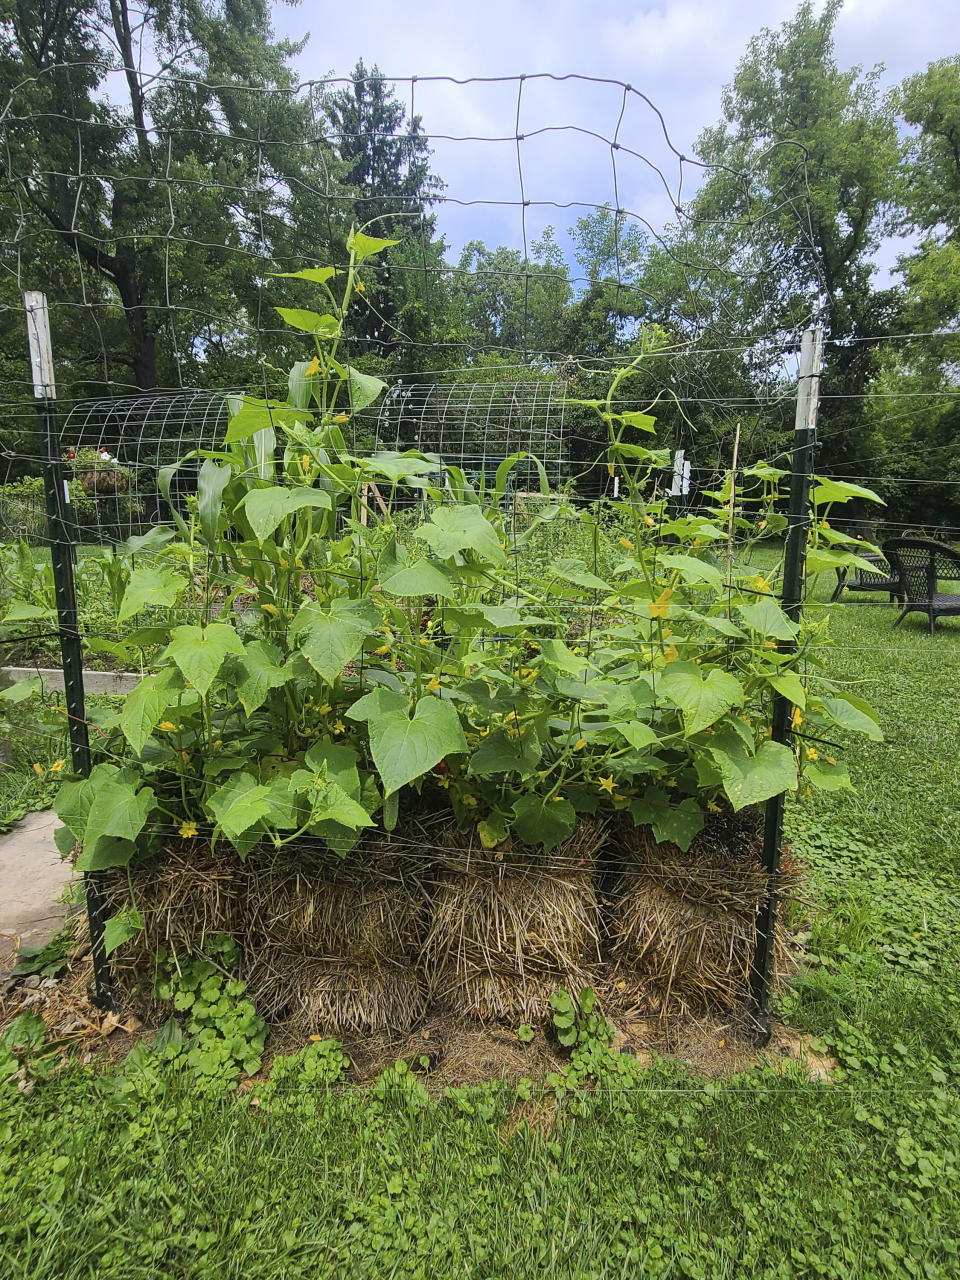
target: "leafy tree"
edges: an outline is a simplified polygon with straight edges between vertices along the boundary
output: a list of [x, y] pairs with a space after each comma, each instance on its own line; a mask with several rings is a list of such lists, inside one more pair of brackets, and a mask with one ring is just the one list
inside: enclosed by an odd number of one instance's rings
[[453, 288], [453, 302], [460, 333], [468, 346], [482, 350], [540, 355], [556, 355], [562, 351], [562, 315], [571, 295], [568, 269], [551, 227], [546, 227], [542, 237], [532, 243], [532, 258], [525, 258], [522, 252], [502, 246], [490, 251], [479, 239], [469, 242], [461, 252]]
[[400, 240], [378, 263], [375, 278], [371, 275], [368, 312], [357, 320], [356, 337], [367, 350], [396, 356], [404, 368], [417, 368], [439, 330], [445, 328], [448, 293], [442, 283], [444, 243], [436, 237], [435, 217], [430, 210], [445, 186], [430, 169], [431, 150], [418, 115], [408, 120], [406, 110], [375, 64], [368, 70], [361, 58], [351, 73], [349, 85], [337, 90], [319, 90], [318, 108], [329, 122], [348, 186], [355, 193], [350, 201], [354, 219], [360, 226], [376, 220], [373, 229], [379, 236]]
[[891, 95], [892, 106], [911, 130], [896, 192], [900, 232], [920, 236], [916, 248], [900, 257], [899, 269], [905, 286], [904, 297], [892, 329], [905, 340], [892, 343], [880, 361], [867, 406], [871, 468], [880, 478], [875, 483], [901, 519], [936, 525], [942, 521], [960, 523], [960, 470], [956, 464], [960, 424], [957, 321], [960, 317], [960, 56], [931, 63], [925, 71], [909, 77]]
[[638, 323], [646, 314], [645, 299], [639, 282], [647, 252], [647, 240], [639, 225], [627, 221], [626, 215], [604, 206], [579, 218], [570, 231], [576, 261], [583, 274], [583, 290], [567, 309], [561, 330], [563, 347], [569, 352], [588, 357], [608, 357], [625, 350], [636, 333]]
[[925, 71], [907, 78], [891, 98], [903, 120], [917, 131], [908, 144], [907, 157], [898, 190], [902, 229], [921, 233], [919, 250], [900, 259], [908, 294], [907, 314], [910, 324], [933, 328], [954, 322], [960, 315], [960, 55], [931, 63]]
[[775, 31], [765, 29], [752, 40], [723, 99], [723, 120], [700, 137], [697, 153], [714, 169], [694, 204], [694, 216], [714, 225], [728, 241], [731, 270], [752, 259], [754, 284], [747, 333], [787, 337], [822, 305], [829, 337], [821, 412], [827, 466], [862, 453], [862, 397], [874, 367], [874, 339], [885, 332], [896, 307], [894, 292], [872, 290], [873, 256], [889, 224], [888, 213], [901, 151], [892, 108], [878, 92], [879, 68], [865, 74], [858, 67], [842, 71], [833, 59], [833, 31], [841, 0], [829, 0], [818, 16], [809, 0], [803, 0], [794, 19]]
[[[266, 0], [181, 0], [134, 9], [129, 0], [111, 0], [99, 6], [80, 0], [5, 0], [0, 21], [0, 86], [13, 102], [5, 123], [5, 194], [0, 212], [7, 264], [23, 284], [47, 289], [55, 303], [90, 303], [69, 357], [90, 374], [146, 388], [216, 369], [221, 376], [252, 369], [258, 346], [247, 337], [251, 321], [265, 329], [273, 287], [264, 271], [326, 258], [332, 218], [323, 196], [338, 188], [338, 165], [322, 147], [310, 142], [310, 110], [286, 65], [296, 46], [273, 41]], [[286, 339], [259, 341], [263, 355], [284, 350]]]

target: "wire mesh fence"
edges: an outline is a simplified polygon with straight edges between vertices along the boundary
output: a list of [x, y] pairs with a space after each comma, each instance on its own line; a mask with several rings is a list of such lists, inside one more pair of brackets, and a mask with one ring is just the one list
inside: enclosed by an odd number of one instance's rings
[[[771, 190], [769, 173], [692, 161], [675, 146], [655, 106], [629, 84], [578, 77], [519, 76], [495, 81], [338, 80], [279, 86], [56, 59], [10, 89], [0, 117], [4, 284], [0, 300], [9, 400], [3, 408], [0, 525], [27, 545], [14, 550], [21, 594], [3, 614], [5, 637], [30, 661], [59, 624], [78, 774], [89, 773], [86, 724], [79, 650], [153, 668], [172, 635], [227, 618], [266, 645], [280, 640], [269, 624], [319, 602], [318, 580], [334, 584], [330, 598], [366, 600], [373, 571], [389, 583], [413, 567], [386, 538], [368, 555], [379, 512], [401, 523], [405, 502], [423, 518], [468, 493], [492, 494], [501, 531], [484, 600], [456, 597], [484, 576], [458, 541], [456, 567], [433, 568], [422, 644], [437, 651], [429, 693], [443, 688], [449, 627], [476, 630], [476, 653], [508, 651], [503, 680], [526, 681], [515, 639], [528, 614], [530, 566], [577, 657], [589, 665], [618, 623], [604, 595], [648, 528], [656, 540], [644, 624], [667, 617], [672, 587], [651, 593], [663, 563], [718, 584], [727, 601], [709, 638], [655, 628], [637, 651], [656, 671], [645, 716], [678, 716], [659, 679], [666, 664], [709, 654], [728, 674], [759, 642], [732, 618], [782, 585], [746, 561], [777, 502], [735, 519], [733, 498], [764, 479], [750, 464], [771, 453], [796, 488], [786, 620], [771, 647], [794, 654], [813, 437], [793, 448], [799, 333], [831, 315], [823, 263], [809, 229], [812, 200], [802, 151]], [[272, 513], [224, 532], [200, 490], [220, 473], [233, 419], [250, 407], [266, 419], [241, 468], [253, 494], [285, 488]], [[417, 105], [439, 83], [450, 93], [493, 92], [513, 102], [511, 131], [481, 138], [422, 128]], [[50, 309], [59, 404], [35, 416], [21, 291], [43, 289]], [[600, 150], [609, 161], [608, 189], [584, 197], [562, 166], [550, 193], [529, 157], [540, 146]], [[431, 173], [430, 147], [511, 149], [513, 191], [478, 165], [463, 189], [446, 187]], [[160, 771], [162, 786], [207, 793], [217, 765], [212, 721]], [[159, 561], [150, 588], [168, 607], [161, 618], [130, 597], [146, 560], [189, 521], [206, 542], [175, 544], [183, 582]], [[477, 211], [511, 216], [519, 247], [491, 250], [471, 237], [452, 258], [446, 232]], [[314, 343], [325, 378], [377, 392], [341, 407], [304, 394]], [[602, 95], [610, 124], [602, 133], [542, 112], [546, 86], [556, 111], [574, 110], [578, 93]], [[699, 520], [718, 550], [683, 567], [676, 536]], [[792, 741], [787, 696], [774, 684], [765, 706], [777, 747]], [[710, 218], [686, 199], [692, 182], [723, 181], [725, 209]], [[139, 824], [144, 839], [198, 829], [175, 795], [171, 819]], [[656, 417], [658, 454], [611, 437], [611, 420], [646, 430]], [[620, 491], [614, 461], [642, 457], [648, 491]], [[347, 664], [359, 691], [369, 675], [371, 622]], [[603, 404], [612, 375], [640, 351], [644, 354], [627, 392]], [[280, 521], [293, 513], [304, 557], [269, 542]], [[775, 889], [783, 807], [768, 828], [767, 865]], [[352, 542], [339, 558], [310, 560], [305, 549], [319, 530], [325, 547]], [[654, 179], [671, 221], [654, 220], [644, 174]], [[565, 212], [576, 220], [564, 246], [546, 220]], [[315, 424], [341, 432], [334, 450], [309, 435]], [[577, 709], [570, 732], [608, 732]], [[380, 94], [379, 115], [357, 114], [360, 94]], [[874, 459], [857, 455], [845, 474], [859, 483]], [[775, 892], [757, 935], [773, 940]], [[52, 548], [52, 583], [31, 548]], [[894, 474], [896, 485], [957, 483]], [[667, 779], [655, 797], [676, 819]], [[95, 878], [90, 918], [103, 916]], [[96, 742], [98, 759], [124, 759]]]

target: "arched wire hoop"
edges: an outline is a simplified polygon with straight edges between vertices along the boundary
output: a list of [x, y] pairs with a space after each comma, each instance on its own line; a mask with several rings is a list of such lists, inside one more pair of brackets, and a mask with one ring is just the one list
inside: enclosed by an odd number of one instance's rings
[[[171, 520], [171, 511], [158, 490], [157, 471], [200, 451], [212, 451], [222, 447], [230, 415], [229, 392], [197, 389], [77, 402], [59, 428], [60, 453], [69, 497], [69, 524], [73, 538], [82, 543], [118, 543]], [[351, 446], [358, 455], [384, 450], [414, 449], [439, 454], [445, 464], [461, 467], [470, 479], [492, 474], [503, 459], [516, 452], [531, 454], [543, 463], [552, 482], [559, 482], [564, 462], [564, 382], [550, 381], [522, 383], [477, 382], [445, 384], [396, 381], [375, 406], [353, 418]], [[9, 535], [42, 542], [46, 536], [43, 489], [38, 485], [35, 493], [13, 493], [0, 486], [0, 527]], [[170, 494], [178, 505], [194, 492], [200, 460], [191, 458], [174, 476]], [[513, 482], [518, 489], [537, 487], [533, 463], [515, 470]]]

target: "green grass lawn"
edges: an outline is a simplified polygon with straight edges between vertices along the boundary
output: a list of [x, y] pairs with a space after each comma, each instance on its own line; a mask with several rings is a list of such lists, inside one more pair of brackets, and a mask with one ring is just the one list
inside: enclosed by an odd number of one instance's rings
[[789, 806], [788, 832], [807, 865], [816, 914], [794, 906], [794, 923], [808, 931], [811, 963], [787, 993], [781, 1010], [792, 1022], [816, 1034], [842, 1065], [828, 1083], [766, 1068], [708, 1083], [666, 1060], [643, 1072], [629, 1059], [593, 1055], [594, 1084], [530, 1100], [528, 1088], [493, 1084], [431, 1100], [411, 1074], [389, 1072], [372, 1091], [334, 1085], [298, 1072], [254, 1097], [199, 1085], [179, 1068], [153, 1064], [103, 1077], [78, 1065], [36, 1084], [30, 1096], [0, 1090], [0, 1276], [18, 1278], [238, 1277], [512, 1277], [797, 1277], [954, 1277], [960, 1274], [960, 973], [958, 688], [960, 684], [960, 621], [944, 621], [932, 640], [919, 614], [893, 632], [894, 607], [853, 603], [833, 612], [829, 671], [878, 707], [887, 739], [842, 743], [858, 791], [802, 798]]

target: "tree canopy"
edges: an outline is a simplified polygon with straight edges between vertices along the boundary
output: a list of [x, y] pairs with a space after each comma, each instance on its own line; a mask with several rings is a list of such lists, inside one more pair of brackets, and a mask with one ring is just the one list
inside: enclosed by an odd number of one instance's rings
[[[960, 518], [947, 488], [925, 506], [919, 481], [938, 476], [960, 428], [956, 337], [960, 311], [960, 55], [943, 57], [884, 94], [879, 70], [837, 65], [833, 36], [842, 0], [802, 1], [792, 19], [752, 38], [723, 97], [721, 118], [698, 137], [701, 185], [657, 228], [625, 210], [600, 203], [523, 245], [446, 242], [441, 211], [448, 195], [426, 132], [376, 65], [360, 60], [348, 77], [301, 85], [290, 65], [301, 46], [275, 38], [267, 0], [101, 0], [0, 0], [0, 170], [0, 337], [9, 398], [27, 383], [18, 291], [42, 288], [52, 301], [61, 384], [77, 394], [171, 385], [266, 385], [300, 352], [272, 307], [314, 305], [309, 283], [276, 277], [308, 264], [340, 265], [348, 226], [373, 221], [373, 233], [398, 242], [361, 271], [361, 304], [348, 324], [355, 358], [370, 371], [390, 376], [433, 370], [438, 377], [571, 377], [581, 392], [643, 347], [651, 354], [641, 393], [656, 397], [666, 440], [725, 458], [738, 422], [752, 448], [778, 449], [788, 440], [790, 361], [801, 328], [815, 318], [826, 326], [821, 464], [852, 476], [870, 473], [906, 519]], [[900, 249], [894, 270], [877, 270]]]

